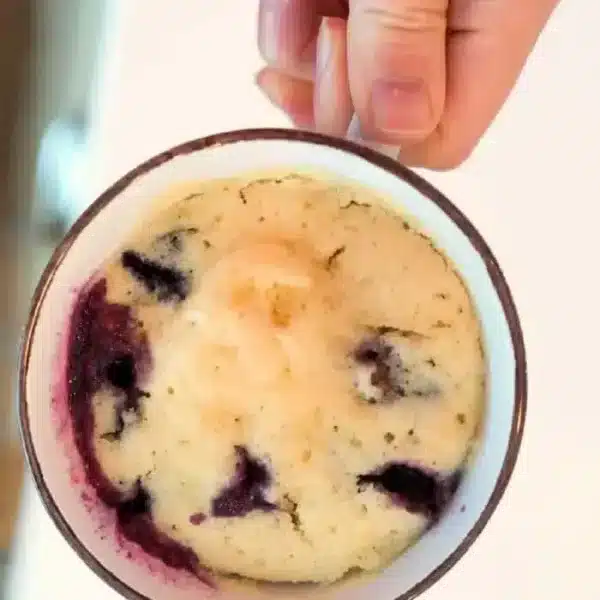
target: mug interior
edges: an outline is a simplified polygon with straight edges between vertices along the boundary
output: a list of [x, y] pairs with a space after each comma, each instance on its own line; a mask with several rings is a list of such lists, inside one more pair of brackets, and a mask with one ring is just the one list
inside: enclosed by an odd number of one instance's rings
[[[39, 286], [23, 351], [21, 399], [21, 418], [26, 448], [38, 486], [54, 520], [68, 540], [92, 568], [127, 597], [160, 600], [194, 600], [213, 594], [225, 598], [249, 597], [247, 587], [220, 585], [215, 592], [188, 574], [172, 571], [115, 537], [111, 513], [100, 511], [82, 475], [82, 466], [75, 451], [63, 397], [56, 385], [62, 350], [61, 345], [76, 292], [110, 254], [115, 253], [135, 225], [144, 219], [153, 200], [168, 188], [179, 183], [232, 176], [249, 171], [284, 169], [290, 172], [312, 171], [366, 186], [414, 219], [419, 229], [432, 238], [457, 267], [471, 294], [482, 325], [482, 342], [486, 358], [488, 378], [487, 402], [478, 449], [444, 518], [383, 572], [332, 588], [293, 586], [285, 591], [286, 596], [310, 594], [313, 599], [333, 594], [348, 600], [368, 598], [411, 598], [434, 582], [463, 553], [486, 522], [502, 494], [515, 461], [523, 425], [524, 403], [524, 360], [517, 318], [504, 280], [490, 252], [475, 230], [447, 200], [416, 176], [390, 160], [348, 143], [312, 135], [264, 129], [260, 132], [241, 132], [193, 142], [149, 160], [110, 189], [82, 216], [55, 255]], [[255, 592], [262, 597], [282, 597], [280, 586], [257, 586]]]

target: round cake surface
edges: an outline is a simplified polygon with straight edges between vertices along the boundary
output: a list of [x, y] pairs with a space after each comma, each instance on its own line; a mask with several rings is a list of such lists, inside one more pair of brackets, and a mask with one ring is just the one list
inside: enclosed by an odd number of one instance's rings
[[72, 319], [68, 365], [69, 397], [77, 444], [100, 499], [115, 509], [123, 534], [172, 566], [277, 582], [332, 582], [354, 569], [371, 571], [386, 566], [439, 518], [454, 493], [477, 432], [485, 398], [485, 363], [480, 344], [480, 326], [468, 293], [449, 260], [418, 229], [365, 190], [347, 182], [306, 175], [275, 174], [189, 184], [157, 200], [157, 209], [81, 293]]

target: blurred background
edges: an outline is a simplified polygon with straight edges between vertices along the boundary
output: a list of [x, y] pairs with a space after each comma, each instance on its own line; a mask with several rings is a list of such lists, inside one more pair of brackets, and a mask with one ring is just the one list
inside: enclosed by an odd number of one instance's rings
[[102, 48], [102, 38], [109, 2], [101, 0], [1, 0], [0, 6], [0, 277], [3, 287], [0, 299], [0, 599], [11, 555], [11, 544], [19, 512], [24, 468], [15, 416], [15, 376], [19, 338], [31, 291], [52, 250], [76, 213], [72, 199], [77, 192], [79, 166], [85, 159], [85, 147], [89, 102]]
[[[265, 124], [286, 125], [287, 121], [268, 104], [253, 85], [253, 76], [260, 64], [254, 42], [257, 2], [231, 0], [221, 3], [201, 3], [191, 0], [173, 6], [165, 0], [120, 2], [116, 0], [0, 0], [0, 273], [2, 285], [0, 303], [0, 600], [16, 600], [63, 597], [84, 588], [93, 597], [115, 597], [80, 563], [47, 517], [29, 476], [21, 450], [16, 413], [16, 377], [20, 337], [34, 287], [51, 254], [71, 224], [101, 189], [136, 163], [158, 151], [183, 140], [217, 131]], [[238, 73], [224, 86], [205, 89], [200, 80], [189, 86], [190, 93], [172, 97], [173, 113], [187, 118], [178, 120], [163, 115], [163, 100], [152, 96], [159, 78], [165, 86], [184, 82], [192, 61], [204, 73], [203, 81], [217, 81], [223, 72]], [[209, 32], [227, 31], [232, 9], [237, 7], [238, 31], [248, 49], [241, 62], [238, 55], [228, 52], [225, 37], [215, 35], [213, 53], [222, 57], [217, 63], [205, 52], [199, 62], [194, 57]], [[166, 31], [171, 32], [162, 48], [156, 41]], [[239, 97], [246, 96], [246, 111], [239, 111]]]

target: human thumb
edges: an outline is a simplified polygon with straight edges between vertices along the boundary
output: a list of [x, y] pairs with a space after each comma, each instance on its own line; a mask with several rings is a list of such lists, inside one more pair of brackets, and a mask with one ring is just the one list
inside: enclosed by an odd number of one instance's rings
[[348, 71], [352, 100], [360, 123], [361, 135], [366, 139], [398, 144], [418, 142], [427, 137], [437, 126], [444, 108], [446, 71], [445, 62], [446, 20], [448, 0], [349, 0], [348, 46]]

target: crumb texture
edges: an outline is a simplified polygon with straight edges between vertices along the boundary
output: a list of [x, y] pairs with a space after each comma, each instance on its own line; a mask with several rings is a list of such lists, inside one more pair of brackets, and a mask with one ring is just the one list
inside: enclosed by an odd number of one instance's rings
[[430, 240], [364, 190], [344, 183], [305, 176], [275, 175], [192, 184], [157, 200], [157, 210], [82, 294], [74, 313], [68, 367], [70, 403], [79, 448], [100, 498], [115, 508], [122, 532], [149, 552], [180, 568], [209, 570], [267, 581], [335, 581], [351, 569], [374, 570], [385, 566], [439, 518], [456, 489], [480, 419], [484, 394], [484, 363], [479, 340], [480, 328], [468, 294], [448, 259], [434, 248]]

